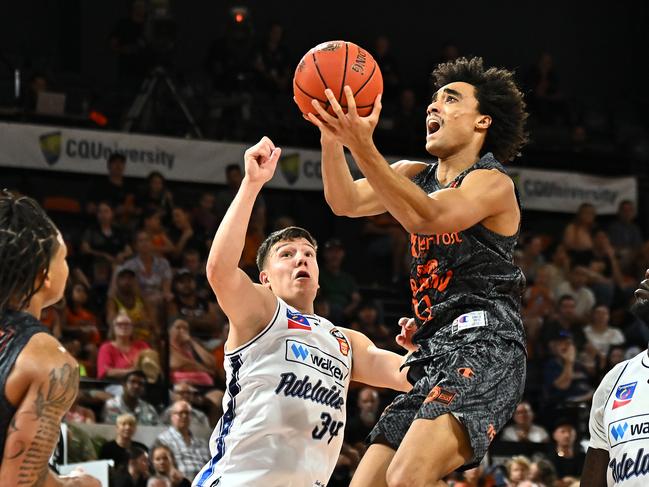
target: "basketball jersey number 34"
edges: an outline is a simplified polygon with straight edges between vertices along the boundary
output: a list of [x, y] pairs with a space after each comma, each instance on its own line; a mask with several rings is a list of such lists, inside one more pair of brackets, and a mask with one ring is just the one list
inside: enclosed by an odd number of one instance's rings
[[300, 313], [279, 299], [274, 318], [257, 337], [246, 344], [225, 354], [225, 364], [227, 388], [223, 401], [224, 414], [215, 429], [210, 440], [211, 460], [195, 478], [193, 486], [280, 486], [285, 487], [326, 486], [337, 461], [342, 446], [346, 414], [346, 399], [351, 375], [352, 351], [346, 336], [330, 322], [322, 317]]

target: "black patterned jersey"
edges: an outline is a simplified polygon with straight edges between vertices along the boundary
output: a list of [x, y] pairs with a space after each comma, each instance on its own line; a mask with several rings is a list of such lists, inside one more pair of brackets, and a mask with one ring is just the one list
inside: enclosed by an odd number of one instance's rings
[[[409, 363], [425, 358], [440, 355], [456, 348], [461, 344], [487, 337], [490, 333], [515, 342], [525, 348], [525, 334], [520, 315], [521, 297], [526, 281], [521, 271], [513, 262], [513, 253], [518, 237], [518, 232], [511, 236], [504, 236], [491, 231], [479, 223], [460, 232], [427, 235], [421, 234], [411, 234], [409, 248], [412, 259], [410, 278], [413, 312], [418, 329], [412, 340], [421, 348], [410, 358]], [[429, 194], [442, 189], [459, 187], [467, 175], [478, 169], [496, 169], [506, 174], [506, 170], [489, 152], [473, 165], [461, 173], [448, 185], [443, 187], [436, 178], [437, 162], [415, 175], [412, 181]]]

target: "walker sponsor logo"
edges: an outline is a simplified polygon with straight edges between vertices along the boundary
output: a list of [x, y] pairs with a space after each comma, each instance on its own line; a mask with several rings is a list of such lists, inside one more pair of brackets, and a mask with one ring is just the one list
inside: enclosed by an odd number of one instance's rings
[[631, 402], [632, 398], [634, 394], [637, 383], [637, 381], [632, 383], [621, 385], [617, 388], [615, 395], [616, 398], [613, 403], [612, 409], [617, 409], [615, 408], [621, 407]]
[[612, 448], [622, 443], [640, 440], [649, 440], [649, 414], [640, 415], [622, 419], [611, 424], [609, 430], [609, 443]]
[[[646, 476], [649, 472], [649, 453], [645, 453], [644, 448], [640, 448], [635, 455], [629, 455], [625, 452], [620, 459], [616, 457], [611, 460], [608, 466], [611, 470], [612, 477], [616, 485], [620, 482], [636, 477]], [[645, 481], [642, 485], [646, 485]]]
[[628, 423], [624, 422], [623, 424], [618, 424], [611, 427], [611, 434], [616, 441], [621, 440], [624, 436], [628, 428]]
[[311, 345], [295, 340], [290, 339], [286, 341], [286, 353], [285, 357], [287, 361], [302, 364], [314, 369], [323, 374], [339, 381], [343, 381], [349, 376], [349, 369], [346, 364], [337, 358]]
[[297, 379], [297, 375], [291, 372], [280, 374], [280, 381], [274, 392], [278, 395], [284, 394], [287, 397], [294, 397], [313, 402], [325, 405], [337, 410], [342, 410], [344, 403], [344, 399], [341, 394], [344, 394], [344, 390], [339, 388], [334, 385], [328, 388], [320, 379], [314, 384], [306, 374], [302, 379]]
[[61, 131], [52, 132], [43, 134], [39, 137], [39, 140], [41, 151], [48, 165], [54, 165], [59, 160], [61, 153]]
[[172, 171], [176, 155], [157, 147], [131, 147], [120, 144], [116, 140], [108, 141], [89, 137], [71, 136], [66, 138], [62, 132], [58, 131], [40, 135], [39, 140], [42, 154], [49, 165], [55, 164], [63, 154], [69, 160], [99, 161], [105, 162], [111, 154], [116, 153], [124, 154], [128, 163], [143, 164], [164, 167]]

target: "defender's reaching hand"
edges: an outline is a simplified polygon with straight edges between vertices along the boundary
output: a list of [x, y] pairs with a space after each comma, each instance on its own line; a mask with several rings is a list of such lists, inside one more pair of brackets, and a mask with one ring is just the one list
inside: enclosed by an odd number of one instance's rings
[[258, 143], [246, 150], [244, 155], [245, 169], [245, 176], [250, 182], [264, 184], [270, 180], [273, 176], [281, 153], [281, 149], [275, 146], [268, 137], [264, 136]]

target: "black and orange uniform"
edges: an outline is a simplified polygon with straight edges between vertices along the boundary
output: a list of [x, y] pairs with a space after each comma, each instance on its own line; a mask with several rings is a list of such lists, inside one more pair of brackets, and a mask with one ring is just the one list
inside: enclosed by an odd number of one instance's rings
[[8, 427], [17, 409], [6, 399], [5, 390], [7, 380], [19, 355], [32, 337], [38, 333], [45, 333], [50, 334], [50, 332], [43, 324], [30, 314], [24, 312], [6, 311], [0, 314], [0, 456], [4, 449]]
[[[509, 236], [497, 234], [479, 223], [460, 232], [430, 235], [414, 234], [410, 235], [412, 308], [417, 330], [412, 340], [420, 349], [411, 355], [405, 365], [410, 365], [408, 376], [414, 388], [408, 393], [399, 395], [385, 411], [370, 436], [370, 441], [381, 441], [397, 449], [412, 421], [420, 418], [433, 419], [445, 413], [452, 413], [466, 428], [475, 455], [469, 464], [480, 462], [492, 439], [511, 417], [523, 393], [526, 368], [525, 333], [520, 313], [521, 301], [525, 280], [521, 271], [513, 262], [513, 253], [519, 233]], [[502, 165], [489, 152], [473, 165], [461, 173], [445, 188], [436, 179], [437, 162], [415, 176], [412, 180], [428, 194], [444, 189], [458, 187], [467, 175], [477, 169], [495, 169], [507, 174]]]

